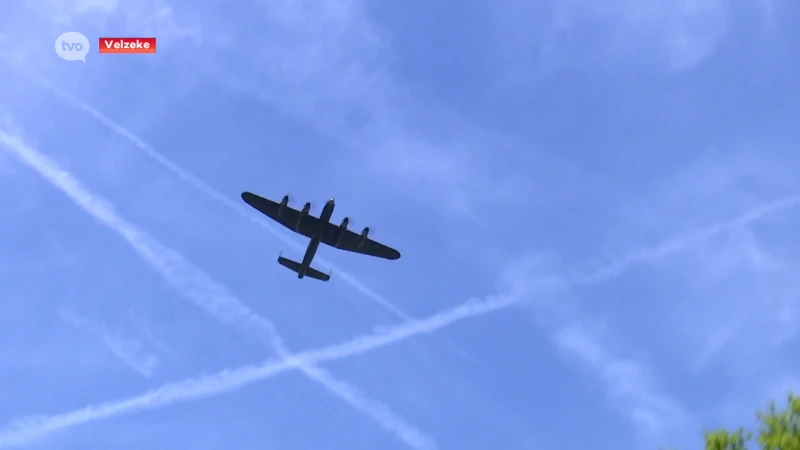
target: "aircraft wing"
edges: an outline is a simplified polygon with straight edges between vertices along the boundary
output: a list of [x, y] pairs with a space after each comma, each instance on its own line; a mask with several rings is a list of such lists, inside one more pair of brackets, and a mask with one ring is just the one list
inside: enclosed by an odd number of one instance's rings
[[[286, 205], [282, 207], [280, 203], [270, 200], [249, 192], [244, 192], [240, 195], [244, 201], [254, 208], [292, 231], [311, 238], [319, 226], [320, 219], [311, 215], [303, 216], [302, 212]], [[332, 223], [328, 223], [323, 233], [321, 240], [324, 244], [343, 250], [386, 259], [395, 260], [400, 258], [400, 253], [396, 250], [368, 238], [363, 240], [361, 235], [347, 229], [340, 240], [340, 227]], [[297, 223], [302, 216], [302, 220], [298, 229]]]
[[240, 195], [244, 201], [254, 208], [292, 231], [307, 237], [311, 237], [318, 226], [319, 219], [309, 214], [304, 216], [298, 229], [297, 226], [298, 221], [302, 215], [301, 211], [294, 209], [287, 205], [283, 207], [278, 203], [249, 192], [244, 192]]
[[397, 250], [377, 242], [371, 239], [362, 239], [362, 235], [346, 229], [340, 241], [339, 239], [340, 227], [330, 222], [323, 235], [322, 242], [333, 247], [343, 250], [386, 259], [393, 260], [399, 259], [401, 255]]

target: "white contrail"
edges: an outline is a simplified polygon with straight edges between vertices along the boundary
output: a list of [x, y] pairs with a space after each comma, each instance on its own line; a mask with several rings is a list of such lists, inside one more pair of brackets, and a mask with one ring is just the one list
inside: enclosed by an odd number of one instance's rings
[[[107, 202], [91, 193], [70, 173], [46, 156], [29, 147], [17, 137], [9, 135], [0, 130], [0, 143], [23, 163], [37, 172], [88, 213], [125, 239], [131, 247], [179, 292], [216, 317], [258, 337], [273, 347], [281, 358], [292, 356], [272, 323], [252, 311], [244, 305], [224, 287], [200, 269], [184, 259], [181, 254], [163, 245], [119, 216]], [[357, 410], [363, 412], [410, 447], [416, 449], [432, 449], [436, 447], [433, 441], [402, 418], [391, 412], [388, 407], [368, 398], [355, 388], [333, 377], [321, 368], [303, 364], [297, 368], [313, 380], [318, 382]]]
[[[281, 361], [268, 361], [263, 364], [224, 370], [215, 374], [171, 383], [134, 397], [93, 405], [67, 413], [45, 416], [33, 416], [14, 421], [0, 430], [0, 449], [27, 443], [59, 430], [138, 411], [165, 407], [179, 402], [205, 398], [238, 389], [244, 386], [279, 374], [303, 365], [312, 365], [359, 355], [423, 334], [431, 333], [465, 319], [505, 309], [527, 299], [523, 296], [495, 296], [484, 300], [472, 300], [424, 319], [414, 320], [357, 337], [339, 344], [301, 352]], [[547, 287], [551, 284], [545, 280], [543, 287]]]
[[[108, 129], [126, 139], [137, 148], [174, 175], [214, 200], [261, 227], [298, 251], [304, 251], [305, 247], [298, 243], [250, 209], [244, 207], [242, 203], [233, 200], [174, 162], [153, 148], [123, 126], [100, 112], [93, 107], [65, 93], [48, 81], [15, 65], [14, 67], [51, 92], [57, 97], [90, 115]], [[401, 320], [407, 321], [414, 320], [410, 315], [348, 273], [331, 263], [321, 256], [316, 256], [315, 260], [335, 271], [340, 279], [396, 317]], [[443, 343], [447, 348], [473, 364], [478, 362], [464, 350], [445, 340]]]
[[573, 282], [577, 284], [593, 284], [611, 279], [621, 274], [634, 264], [642, 262], [656, 260], [668, 255], [673, 254], [696, 245], [701, 242], [748, 225], [783, 210], [800, 205], [800, 195], [792, 195], [762, 204], [747, 212], [731, 220], [725, 222], [714, 224], [688, 235], [681, 236], [671, 239], [653, 247], [647, 247], [631, 253], [599, 269], [575, 276]]
[[[635, 264], [659, 259], [663, 257], [689, 248], [703, 240], [722, 234], [740, 226], [745, 226], [766, 216], [797, 205], [800, 201], [800, 197], [792, 196], [765, 204], [733, 220], [705, 228], [694, 234], [682, 236], [653, 247], [646, 247], [631, 253], [610, 264], [589, 272], [574, 273], [566, 279], [568, 284], [589, 284], [604, 281], [618, 276]], [[85, 111], [111, 130], [131, 141], [134, 145], [174, 174], [192, 186], [267, 230], [296, 249], [302, 248], [293, 242], [285, 235], [260, 218], [224, 196], [212, 187], [159, 153], [123, 127], [88, 105], [68, 96], [43, 79], [26, 72], [31, 77], [63, 100]], [[322, 263], [336, 270], [346, 282], [396, 316], [404, 320], [411, 320], [408, 315], [385, 299], [320, 257]], [[454, 350], [467, 359], [474, 360], [469, 355], [445, 341], [449, 349]], [[209, 395], [201, 392], [201, 396]]]
[[[598, 283], [618, 276], [634, 264], [656, 259], [681, 251], [702, 241], [757, 221], [767, 216], [800, 204], [800, 194], [772, 201], [759, 206], [735, 219], [707, 227], [691, 235], [681, 236], [652, 247], [642, 248], [596, 270], [583, 273], [577, 273], [568, 279], [568, 283], [585, 284]], [[233, 201], [150, 146], [118, 123], [104, 115], [91, 106], [65, 93], [46, 80], [15, 65], [14, 67], [53, 93], [57, 97], [89, 114], [109, 129], [126, 139], [152, 159], [190, 185], [268, 231], [297, 250], [304, 250], [304, 247], [295, 242], [260, 216], [251, 212], [239, 203]], [[319, 261], [337, 272], [340, 278], [399, 319], [407, 321], [413, 318], [379, 294], [370, 289], [358, 280], [321, 257], [316, 257]], [[446, 341], [447, 347], [469, 361], [475, 362], [474, 358], [463, 350]]]
[[[375, 334], [362, 336], [342, 344], [305, 352], [293, 356], [287, 360], [220, 372], [216, 375], [169, 384], [140, 396], [121, 401], [103, 403], [60, 415], [33, 417], [15, 421], [0, 433], [0, 447], [6, 447], [27, 442], [57, 430], [136, 411], [162, 407], [177, 402], [208, 397], [231, 390], [294, 368], [297, 364], [304, 362], [312, 364], [362, 354], [395, 343], [422, 333], [430, 333], [464, 319], [503, 309], [523, 300], [522, 297], [498, 297], [482, 302], [470, 302], [428, 318], [410, 322]], [[574, 278], [574, 283], [587, 283], [613, 278], [637, 263], [655, 260], [685, 249], [706, 239], [729, 230], [733, 227], [745, 225], [798, 203], [797, 196], [765, 204], [733, 220], [711, 226], [691, 235], [679, 237], [657, 246], [637, 251], [601, 269]]]

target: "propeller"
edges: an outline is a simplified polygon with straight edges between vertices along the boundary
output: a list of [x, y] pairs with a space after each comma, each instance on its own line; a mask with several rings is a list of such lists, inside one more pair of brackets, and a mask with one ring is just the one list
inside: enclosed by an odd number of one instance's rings
[[309, 214], [311, 214], [315, 211], [317, 210], [318, 202], [314, 200], [307, 200], [301, 203], [304, 207], [307, 202], [310, 205]]
[[290, 193], [286, 193], [280, 197], [279, 203], [283, 201], [284, 198], [288, 199], [286, 203], [288, 207], [289, 206], [292, 204], [295, 199], [295, 197]]
[[[302, 210], [306, 203], [310, 203], [310, 207], [309, 214], [316, 210], [317, 204], [315, 201], [309, 201], [307, 202], [302, 202], [292, 207], [298, 210]], [[297, 197], [290, 193], [284, 194], [288, 199], [287, 205], [291, 206], [294, 201]]]
[[[359, 222], [353, 219], [354, 218], [349, 218], [348, 229], [353, 232], [360, 235], [363, 232], [364, 226], [359, 226]], [[375, 235], [377, 229], [369, 225], [368, 237], [371, 238]]]

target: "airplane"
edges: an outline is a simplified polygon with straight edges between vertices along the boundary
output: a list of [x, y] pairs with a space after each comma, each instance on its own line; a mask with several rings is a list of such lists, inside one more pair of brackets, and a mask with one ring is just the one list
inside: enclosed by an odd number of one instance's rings
[[349, 220], [346, 216], [338, 226], [329, 222], [336, 204], [332, 197], [325, 203], [319, 218], [310, 214], [311, 203], [305, 203], [304, 207], [299, 211], [288, 206], [289, 196], [285, 195], [280, 203], [270, 200], [249, 192], [244, 192], [240, 195], [244, 201], [252, 207], [294, 232], [311, 238], [301, 264], [283, 257], [281, 252], [278, 259], [279, 264], [295, 272], [300, 280], [305, 276], [322, 281], [329, 281], [331, 273], [325, 274], [311, 267], [311, 263], [321, 242], [338, 249], [396, 261], [401, 256], [398, 251], [368, 238], [369, 227], [365, 227], [360, 235], [347, 229]]

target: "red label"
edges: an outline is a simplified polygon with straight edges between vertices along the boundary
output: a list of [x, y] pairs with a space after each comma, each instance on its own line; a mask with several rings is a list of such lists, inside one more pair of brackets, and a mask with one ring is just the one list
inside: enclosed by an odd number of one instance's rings
[[98, 47], [100, 53], [136, 54], [156, 53], [156, 37], [142, 38], [119, 38], [109, 38], [100, 38]]

